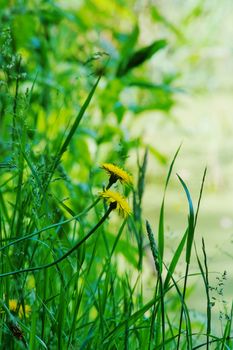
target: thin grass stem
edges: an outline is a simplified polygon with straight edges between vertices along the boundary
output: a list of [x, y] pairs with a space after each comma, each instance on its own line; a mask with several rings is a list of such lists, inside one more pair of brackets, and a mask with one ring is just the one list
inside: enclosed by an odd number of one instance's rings
[[92, 228], [88, 234], [84, 237], [72, 248], [59, 258], [55, 260], [51, 263], [42, 265], [40, 266], [34, 267], [18, 270], [13, 271], [1, 274], [0, 273], [0, 278], [7, 276], [11, 276], [27, 272], [37, 271], [49, 268], [59, 263], [65, 259], [81, 246], [103, 223], [107, 218], [111, 212], [114, 208], [110, 205], [109, 209], [107, 211], [98, 223]]

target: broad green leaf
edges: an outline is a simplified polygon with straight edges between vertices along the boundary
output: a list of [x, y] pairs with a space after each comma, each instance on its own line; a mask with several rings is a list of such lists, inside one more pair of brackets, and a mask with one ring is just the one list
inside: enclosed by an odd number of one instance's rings
[[155, 53], [167, 46], [167, 41], [163, 39], [155, 41], [153, 43], [140, 49], [132, 54], [128, 59], [128, 60], [124, 67], [119, 66], [117, 73], [117, 77], [121, 77], [128, 73], [128, 71], [142, 64], [147, 60], [151, 58]]

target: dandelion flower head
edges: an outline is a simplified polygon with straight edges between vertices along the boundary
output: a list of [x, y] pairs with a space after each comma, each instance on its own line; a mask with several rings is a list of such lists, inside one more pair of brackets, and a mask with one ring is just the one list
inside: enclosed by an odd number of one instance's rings
[[[24, 313], [22, 305], [20, 305], [19, 309], [18, 306], [18, 301], [15, 299], [10, 299], [9, 302], [9, 307], [10, 311], [14, 313], [18, 312], [19, 317], [22, 318], [24, 315]], [[29, 305], [25, 304], [25, 316], [28, 317], [29, 317], [29, 316], [31, 312], [31, 307]]]
[[106, 199], [109, 204], [116, 203], [116, 208], [123, 217], [126, 217], [131, 214], [131, 211], [129, 206], [126, 200], [122, 195], [117, 192], [115, 192], [110, 190], [106, 190], [100, 193], [100, 197]]
[[132, 176], [130, 175], [124, 170], [117, 166], [110, 163], [103, 163], [101, 167], [110, 175], [109, 184], [108, 188], [109, 187], [118, 180], [128, 185], [131, 185], [133, 182]]

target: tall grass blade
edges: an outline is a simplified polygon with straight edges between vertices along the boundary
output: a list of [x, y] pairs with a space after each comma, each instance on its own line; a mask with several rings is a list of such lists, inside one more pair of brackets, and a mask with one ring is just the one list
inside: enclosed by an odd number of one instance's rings
[[60, 294], [59, 299], [59, 303], [57, 313], [57, 335], [58, 345], [58, 349], [63, 349], [63, 329], [66, 317], [66, 310], [65, 305], [66, 307], [65, 291], [65, 287], [61, 282]]
[[145, 186], [145, 179], [147, 164], [148, 153], [148, 149], [146, 149], [144, 155], [143, 160], [141, 165], [139, 161], [139, 156], [137, 160], [138, 170], [137, 191], [136, 189], [133, 193], [133, 203], [134, 221], [132, 220], [130, 221], [131, 225], [131, 227], [134, 233], [137, 240], [138, 248], [138, 267], [140, 271], [142, 267], [143, 251], [143, 239], [142, 218], [142, 200], [144, 192]]
[[187, 229], [183, 236], [174, 254], [171, 262], [167, 271], [167, 273], [164, 284], [164, 289], [167, 289], [169, 285], [170, 280], [174, 272], [181, 255], [183, 251], [183, 250], [187, 237], [188, 232]]
[[[191, 255], [193, 241], [194, 235], [194, 212], [193, 205], [190, 193], [185, 183], [179, 175], [177, 175], [184, 189], [188, 201], [189, 211], [188, 223], [187, 234], [186, 255], [186, 267], [184, 283], [182, 299], [181, 311], [180, 316], [179, 326], [178, 337], [177, 346], [177, 350], [179, 349], [181, 332], [183, 316], [183, 311], [184, 311], [183, 307], [186, 294], [187, 282], [188, 274], [189, 270], [189, 266]], [[190, 349], [191, 334], [187, 332], [186, 336], [187, 342], [187, 349]]]
[[164, 193], [161, 207], [160, 212], [159, 224], [158, 233], [158, 250], [159, 252], [161, 269], [162, 269], [162, 265], [164, 250], [164, 212], [165, 198], [166, 192], [169, 182], [170, 178], [173, 168], [174, 164], [180, 150], [181, 146], [180, 144], [174, 156], [170, 166], [169, 169], [168, 174], [166, 179]]
[[233, 342], [229, 340], [233, 339], [230, 337], [232, 330], [231, 326], [232, 326], [233, 308], [233, 301], [232, 303], [230, 317], [228, 318], [226, 323], [225, 326], [223, 337], [221, 341], [222, 343], [221, 350], [227, 349], [231, 350], [233, 348], [231, 347], [230, 346], [230, 341], [231, 343]]
[[[191, 196], [186, 184], [185, 183], [179, 175], [177, 175], [184, 189], [188, 201], [189, 211], [188, 223], [187, 234], [186, 255], [186, 268], [184, 281], [183, 294], [182, 301], [183, 299], [181, 310], [179, 326], [178, 337], [177, 346], [177, 350], [179, 349], [180, 340], [182, 323], [183, 313], [183, 305], [185, 298], [187, 285], [187, 281], [189, 269], [192, 247], [194, 236], [195, 229], [198, 215], [202, 195], [207, 169], [206, 167], [205, 169], [202, 180], [200, 192], [198, 201], [198, 205], [196, 214], [194, 217], [194, 212], [192, 200]], [[191, 332], [187, 333], [187, 345], [189, 345], [189, 340], [192, 342]]]
[[202, 249], [204, 257], [204, 269], [201, 262], [199, 258], [197, 252], [196, 247], [195, 245], [196, 255], [200, 271], [204, 282], [206, 295], [207, 304], [206, 308], [207, 308], [206, 314], [207, 312], [207, 318], [206, 343], [206, 349], [209, 350], [210, 346], [211, 323], [211, 302], [209, 290], [209, 276], [208, 278], [209, 273], [208, 268], [207, 257], [205, 247], [204, 239], [202, 237]]
[[97, 87], [101, 78], [101, 75], [100, 75], [95, 83], [86, 99], [79, 112], [67, 136], [58, 153], [58, 156], [59, 160], [60, 160], [63, 154], [67, 149], [67, 148], [79, 125], [83, 117], [85, 112], [91, 101]]
[[67, 149], [67, 148], [79, 125], [83, 117], [85, 112], [91, 101], [97, 87], [101, 78], [101, 75], [100, 75], [91, 90], [87, 97], [78, 114], [76, 117], [74, 122], [65, 140], [58, 151], [51, 169], [49, 178], [47, 182], [47, 187], [46, 185], [47, 188], [57, 167], [63, 155]]
[[187, 197], [189, 208], [188, 228], [187, 242], [186, 251], [186, 263], [189, 264], [190, 262], [192, 247], [194, 235], [194, 212], [193, 205], [190, 193], [185, 183], [179, 175], [177, 175], [185, 191]]
[[[76, 292], [76, 298], [75, 305], [73, 311], [72, 317], [70, 330], [68, 342], [68, 347], [70, 347], [70, 345], [74, 337], [75, 333], [76, 322], [77, 318], [80, 308], [81, 302], [83, 297], [84, 289], [84, 282], [79, 289], [79, 291], [77, 287]], [[77, 279], [78, 281], [78, 276]]]
[[[157, 320], [158, 318], [158, 324], [160, 323], [160, 319], [161, 319], [162, 331], [162, 342], [164, 345], [165, 339], [165, 318], [164, 297], [164, 291], [161, 270], [158, 257], [158, 251], [152, 230], [148, 221], [146, 221], [146, 227], [150, 244], [151, 249], [154, 261], [155, 267], [157, 271], [158, 276], [160, 299], [160, 306], [158, 309]], [[157, 329], [157, 334], [156, 338], [157, 344], [160, 337], [159, 334], [159, 326]]]
[[156, 297], [152, 299], [145, 305], [139, 310], [137, 311], [128, 318], [127, 320], [123, 321], [119, 324], [111, 331], [105, 335], [103, 344], [108, 344], [109, 346], [112, 341], [123, 333], [125, 329], [125, 327], [127, 324], [129, 328], [130, 327], [134, 324], [135, 324], [138, 319], [143, 316], [145, 312], [149, 310], [159, 299], [159, 297]]
[[37, 314], [37, 309], [36, 305], [34, 305], [32, 313], [31, 327], [30, 331], [29, 348], [30, 349], [35, 349], [36, 347], [35, 348], [36, 340], [36, 330]]
[[194, 224], [194, 228], [196, 227], [198, 216], [200, 208], [200, 205], [203, 193], [204, 186], [207, 172], [207, 166], [204, 171], [201, 184], [201, 188], [200, 189], [198, 201], [197, 208], [195, 216]]

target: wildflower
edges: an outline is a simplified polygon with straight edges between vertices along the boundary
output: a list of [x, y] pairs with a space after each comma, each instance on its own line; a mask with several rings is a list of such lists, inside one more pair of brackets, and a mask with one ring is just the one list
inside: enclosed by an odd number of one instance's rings
[[110, 205], [114, 205], [116, 206], [112, 208], [114, 209], [116, 208], [123, 217], [127, 217], [131, 212], [130, 208], [125, 198], [117, 192], [115, 192], [110, 190], [106, 190], [100, 193], [100, 197], [101, 197], [107, 200], [107, 201]]
[[109, 182], [107, 189], [111, 187], [110, 186], [119, 180], [123, 183], [128, 184], [126, 185], [131, 185], [133, 181], [131, 176], [124, 170], [110, 163], [103, 163], [101, 167], [110, 175]]
[[28, 318], [31, 312], [31, 307], [29, 305], [25, 304], [24, 306], [24, 311], [23, 308], [21, 304], [19, 308], [18, 307], [18, 301], [15, 299], [10, 299], [9, 302], [9, 307], [10, 311], [14, 313], [18, 313], [18, 314], [21, 319], [24, 315], [24, 312], [25, 310], [25, 316]]

